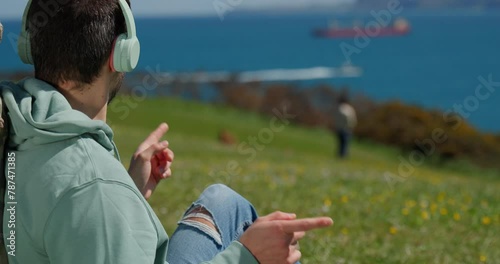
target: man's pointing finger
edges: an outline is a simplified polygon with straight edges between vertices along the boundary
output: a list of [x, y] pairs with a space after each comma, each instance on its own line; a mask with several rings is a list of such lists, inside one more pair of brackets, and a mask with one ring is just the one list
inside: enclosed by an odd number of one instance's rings
[[333, 224], [333, 220], [331, 218], [327, 217], [319, 217], [317, 218], [309, 218], [293, 220], [283, 221], [279, 221], [282, 223], [280, 223], [282, 228], [285, 233], [292, 233], [296, 232], [307, 231], [319, 228], [323, 228], [331, 226]]

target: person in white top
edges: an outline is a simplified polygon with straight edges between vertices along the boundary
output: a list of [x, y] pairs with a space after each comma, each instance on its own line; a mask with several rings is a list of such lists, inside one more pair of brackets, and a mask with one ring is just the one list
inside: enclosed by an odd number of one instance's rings
[[353, 107], [349, 104], [346, 96], [340, 96], [334, 122], [337, 135], [338, 139], [338, 145], [339, 147], [338, 154], [340, 158], [346, 158], [348, 154], [348, 147], [351, 136], [353, 130], [357, 124], [357, 120], [356, 113]]

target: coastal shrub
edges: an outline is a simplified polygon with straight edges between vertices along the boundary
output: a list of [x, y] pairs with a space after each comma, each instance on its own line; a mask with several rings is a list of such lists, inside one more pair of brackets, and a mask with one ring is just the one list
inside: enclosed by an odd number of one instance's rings
[[[457, 158], [468, 158], [481, 165], [494, 164], [493, 160], [499, 158], [500, 148], [498, 137], [482, 134], [470, 125], [457, 116], [451, 119], [439, 111], [431, 110], [433, 111], [425, 110], [416, 106], [409, 106], [399, 102], [390, 102], [381, 104], [370, 113], [358, 116], [360, 121], [355, 131], [356, 135], [361, 138], [366, 138], [374, 141], [399, 147], [404, 150], [409, 151], [417, 150], [427, 155], [437, 155], [444, 159]], [[462, 120], [459, 122], [452, 122], [452, 121]]]

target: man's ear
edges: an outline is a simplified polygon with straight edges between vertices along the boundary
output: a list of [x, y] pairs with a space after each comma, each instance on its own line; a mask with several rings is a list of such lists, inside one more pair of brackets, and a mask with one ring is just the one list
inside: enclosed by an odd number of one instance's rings
[[109, 68], [111, 72], [116, 72], [116, 70], [113, 63], [114, 53], [116, 45], [117, 38], [116, 38], [113, 43], [112, 49], [109, 58], [108, 56], [108, 60], [107, 65], [109, 65]]
[[117, 72], [116, 71], [113, 65], [113, 60], [110, 58], [112, 57], [108, 58], [108, 63], [107, 63], [109, 71], [113, 72]]
[[73, 81], [61, 80], [57, 83], [57, 86], [61, 89], [65, 91], [69, 91], [73, 89], [78, 85], [75, 84], [77, 83]]

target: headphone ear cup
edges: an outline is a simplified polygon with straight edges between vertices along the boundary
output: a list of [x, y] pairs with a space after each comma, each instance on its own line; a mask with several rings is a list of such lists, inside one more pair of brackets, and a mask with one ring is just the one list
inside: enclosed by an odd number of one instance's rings
[[138, 63], [140, 55], [140, 45], [139, 40], [135, 37], [128, 39], [126, 34], [121, 34], [116, 39], [114, 48], [113, 53], [113, 58], [112, 64], [115, 71], [120, 72], [130, 72], [134, 70]]
[[21, 60], [26, 64], [33, 64], [32, 54], [31, 51], [30, 34], [26, 31], [22, 31], [18, 39], [18, 54]]

